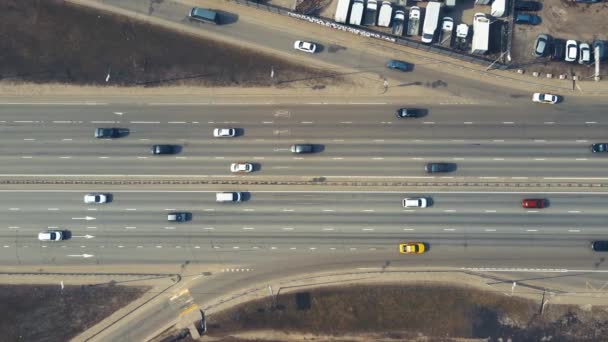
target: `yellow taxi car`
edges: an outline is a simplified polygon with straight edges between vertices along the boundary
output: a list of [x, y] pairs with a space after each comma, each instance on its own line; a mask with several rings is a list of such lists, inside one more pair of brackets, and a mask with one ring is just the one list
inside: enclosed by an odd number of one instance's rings
[[421, 242], [408, 242], [404, 243], [399, 244], [399, 252], [402, 254], [421, 254], [426, 252], [426, 247], [425, 243]]

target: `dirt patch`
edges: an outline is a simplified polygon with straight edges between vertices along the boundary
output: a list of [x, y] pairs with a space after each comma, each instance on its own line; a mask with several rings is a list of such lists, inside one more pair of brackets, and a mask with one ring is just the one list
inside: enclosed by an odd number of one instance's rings
[[584, 78], [590, 78], [594, 72], [594, 66], [562, 61], [551, 61], [549, 57], [537, 58], [533, 55], [535, 40], [538, 34], [544, 33], [556, 38], [566, 40], [571, 39], [591, 44], [594, 39], [608, 39], [608, 22], [605, 14], [608, 9], [608, 3], [584, 4], [566, 0], [541, 0], [542, 9], [536, 13], [542, 20], [541, 24], [536, 26], [514, 24], [513, 42], [511, 54], [515, 64], [530, 72], [535, 71], [544, 74], [550, 73], [555, 77], [561, 74], [568, 75], [579, 75]]
[[297, 65], [272, 56], [241, 48], [174, 32], [113, 14], [99, 12], [57, 1], [35, 0], [4, 0], [0, 5], [0, 79], [41, 83], [56, 82], [83, 85], [153, 86], [170, 85], [239, 86], [290, 86], [295, 83], [319, 87], [342, 82], [341, 78], [331, 72]]
[[[277, 296], [276, 303], [270, 298], [244, 304], [208, 317], [208, 336], [224, 339], [229, 337], [263, 339], [260, 331], [277, 331], [294, 336], [288, 340], [300, 340], [303, 334], [318, 340], [323, 340], [322, 336], [347, 337], [357, 341], [357, 336], [375, 336], [371, 339], [405, 340], [425, 336], [445, 340], [453, 338], [489, 338], [493, 340], [510, 338], [514, 341], [540, 341], [547, 338], [562, 341], [594, 341], [608, 333], [608, 314], [604, 308], [581, 308], [573, 306], [544, 306], [544, 314], [540, 315], [541, 303], [525, 299], [508, 296], [498, 292], [487, 292], [471, 288], [438, 286], [434, 284], [417, 284], [419, 285], [353, 286], [338, 288], [322, 288]], [[269, 339], [277, 338], [271, 333], [267, 333]]]
[[3, 317], [0, 321], [0, 332], [3, 341], [66, 341], [94, 325], [117, 310], [137, 299], [149, 289], [144, 287], [132, 287], [107, 285], [67, 286], [63, 289], [58, 285], [0, 285], [0, 311]]

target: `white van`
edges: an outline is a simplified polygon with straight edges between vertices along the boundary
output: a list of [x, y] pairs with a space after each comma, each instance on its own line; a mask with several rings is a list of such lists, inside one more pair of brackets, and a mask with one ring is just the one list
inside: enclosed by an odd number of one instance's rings
[[242, 199], [242, 194], [239, 192], [219, 192], [221, 193], [216, 193], [216, 202], [240, 202]]

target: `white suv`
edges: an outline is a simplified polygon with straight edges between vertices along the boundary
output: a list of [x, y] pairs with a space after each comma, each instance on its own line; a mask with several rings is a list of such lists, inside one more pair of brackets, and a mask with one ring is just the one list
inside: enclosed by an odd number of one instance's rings
[[214, 137], [235, 137], [236, 135], [236, 129], [232, 128], [215, 128], [213, 132]]
[[404, 199], [403, 200], [403, 207], [406, 208], [426, 208], [428, 203], [426, 198], [406, 198]]

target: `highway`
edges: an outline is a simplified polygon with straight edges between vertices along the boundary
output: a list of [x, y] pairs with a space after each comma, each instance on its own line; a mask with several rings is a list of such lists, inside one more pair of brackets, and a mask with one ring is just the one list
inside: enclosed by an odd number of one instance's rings
[[[128, 177], [134, 175], [196, 177], [260, 177], [281, 176], [308, 177], [329, 176], [347, 178], [383, 177], [412, 178], [466, 177], [479, 179], [501, 177], [540, 179], [604, 179], [607, 157], [590, 153], [589, 144], [596, 142], [605, 142], [608, 123], [600, 114], [608, 108], [602, 105], [586, 107], [584, 115], [569, 115], [569, 107], [537, 106], [527, 103], [512, 107], [468, 105], [420, 106], [428, 110], [426, 116], [416, 119], [399, 119], [394, 116], [395, 105], [325, 105], [321, 106], [207, 105], [180, 106], [124, 105], [73, 106], [57, 105], [36, 106], [22, 105], [7, 105], [0, 107], [0, 129], [2, 133], [0, 149], [3, 176], [31, 175], [41, 177], [52, 175], [79, 176], [103, 175]], [[431, 177], [424, 172], [425, 162], [455, 162], [457, 171]], [[125, 137], [117, 139], [94, 139], [93, 132], [96, 127], [120, 127], [126, 132]], [[152, 156], [149, 151], [152, 144], [175, 144], [183, 147], [179, 154], [171, 156]], [[234, 175], [229, 172], [230, 163], [239, 161], [253, 162], [257, 171], [244, 175]], [[308, 155], [293, 155], [288, 148], [295, 143], [314, 143], [319, 153]], [[237, 127], [240, 134], [237, 138], [213, 139], [212, 132], [215, 127]]]
[[[430, 258], [444, 258], [453, 254], [455, 258], [448, 263], [464, 267], [461, 260], [481, 257], [496, 266], [504, 266], [505, 259], [499, 257], [501, 248], [536, 255], [537, 267], [557, 267], [566, 264], [583, 264], [592, 262], [597, 256], [589, 248], [590, 240], [607, 238], [605, 208], [608, 202], [608, 194], [429, 193], [287, 192], [251, 192], [242, 203], [216, 203], [213, 191], [120, 191], [112, 193], [112, 203], [95, 205], [82, 203], [83, 192], [69, 190], [64, 191], [4, 191], [0, 193], [0, 210], [4, 219], [0, 237], [0, 258], [3, 264], [164, 263], [199, 262], [248, 265], [285, 256], [370, 254], [398, 260], [405, 258], [397, 253], [397, 244], [404, 240], [424, 240], [431, 244]], [[36, 239], [37, 233], [47, 229], [69, 230], [72, 239], [58, 242], [41, 242]], [[425, 209], [404, 209], [400, 201], [405, 197], [425, 196], [432, 199], [432, 206]], [[521, 199], [530, 198], [548, 198], [550, 205], [547, 209], [529, 210], [521, 208]], [[166, 214], [173, 211], [192, 212], [192, 221], [184, 223], [167, 222]], [[569, 250], [578, 257], [564, 259], [563, 249]], [[560, 257], [554, 257], [555, 250], [560, 250]]]

